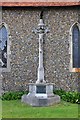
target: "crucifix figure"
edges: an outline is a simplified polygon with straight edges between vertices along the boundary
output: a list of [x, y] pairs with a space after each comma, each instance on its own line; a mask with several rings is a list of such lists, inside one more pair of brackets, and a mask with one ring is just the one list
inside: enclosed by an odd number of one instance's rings
[[36, 83], [45, 83], [46, 81], [44, 79], [44, 72], [43, 59], [43, 42], [44, 34], [48, 33], [49, 31], [46, 27], [43, 22], [43, 10], [40, 15], [40, 20], [38, 26], [38, 28], [33, 31], [36, 33], [38, 33], [39, 37], [39, 60], [38, 73], [38, 77]]

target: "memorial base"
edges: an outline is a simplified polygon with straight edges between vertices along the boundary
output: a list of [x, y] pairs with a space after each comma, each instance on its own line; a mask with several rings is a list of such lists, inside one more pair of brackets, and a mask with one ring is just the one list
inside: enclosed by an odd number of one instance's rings
[[31, 83], [33, 84], [29, 84], [29, 91], [28, 95], [23, 95], [21, 101], [32, 106], [47, 106], [52, 105], [56, 103], [59, 103], [60, 101], [60, 96], [56, 95], [53, 94], [53, 84], [48, 83], [42, 84], [43, 83], [39, 84], [35, 84]]

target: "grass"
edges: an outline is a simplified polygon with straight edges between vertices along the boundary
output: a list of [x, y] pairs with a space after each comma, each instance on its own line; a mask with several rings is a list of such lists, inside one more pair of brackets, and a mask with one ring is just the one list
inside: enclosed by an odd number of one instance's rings
[[2, 101], [0, 99], [0, 120], [2, 117]]
[[10, 101], [2, 101], [2, 117], [5, 118], [78, 118], [78, 105], [76, 104], [72, 104], [67, 102], [61, 101], [61, 103], [53, 105], [54, 106], [44, 107], [34, 107], [27, 105], [23, 103], [22, 104], [20, 100], [12, 100]]

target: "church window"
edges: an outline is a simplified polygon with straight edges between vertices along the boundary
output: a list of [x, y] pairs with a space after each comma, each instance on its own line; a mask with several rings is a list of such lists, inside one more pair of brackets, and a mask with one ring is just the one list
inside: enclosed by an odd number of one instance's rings
[[72, 40], [73, 44], [73, 68], [80, 68], [80, 33], [79, 29], [77, 25], [74, 25], [73, 27], [72, 34], [72, 38], [73, 42]]
[[0, 24], [0, 71], [6, 71], [7, 72], [10, 68], [10, 61], [9, 57], [10, 53], [10, 46], [9, 35], [7, 25], [4, 23], [3, 22], [1, 26]]

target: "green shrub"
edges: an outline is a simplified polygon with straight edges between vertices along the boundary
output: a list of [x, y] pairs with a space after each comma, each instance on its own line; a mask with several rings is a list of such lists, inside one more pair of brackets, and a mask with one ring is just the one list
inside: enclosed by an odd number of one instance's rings
[[[80, 92], [75, 92], [77, 91], [73, 92], [69, 91], [67, 92], [61, 89], [62, 90], [57, 90], [53, 91], [55, 95], [56, 93], [58, 95], [62, 98], [61, 99], [67, 102], [76, 103], [80, 104]], [[22, 91], [21, 92], [17, 91], [15, 92], [7, 92], [2, 95], [1, 99], [4, 100], [16, 100], [21, 99], [22, 95], [24, 94], [28, 94], [27, 90], [26, 92]]]
[[16, 100], [21, 99], [21, 98], [23, 94], [27, 94], [29, 92], [20, 91], [22, 92], [17, 91], [15, 92], [7, 92], [2, 95], [1, 99], [4, 100]]
[[73, 103], [78, 103], [79, 105], [80, 101], [80, 92], [76, 92], [76, 91], [73, 92], [69, 91], [67, 92], [63, 90], [55, 90], [54, 93], [60, 96], [62, 100]]

